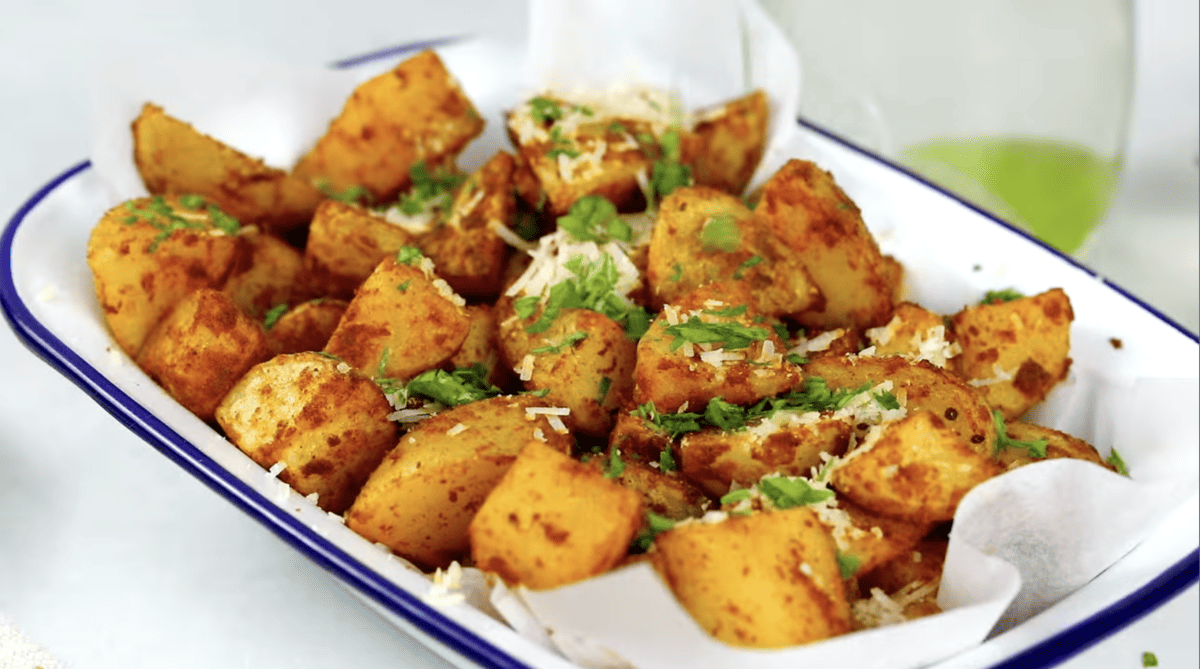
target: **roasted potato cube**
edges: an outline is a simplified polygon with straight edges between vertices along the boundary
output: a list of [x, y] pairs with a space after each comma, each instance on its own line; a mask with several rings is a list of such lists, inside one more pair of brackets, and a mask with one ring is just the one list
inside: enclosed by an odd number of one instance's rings
[[348, 305], [347, 301], [332, 299], [319, 298], [304, 302], [286, 310], [273, 322], [268, 319], [263, 320], [268, 343], [275, 355], [308, 351], [322, 351], [341, 319]]
[[367, 81], [357, 87], [327, 131], [295, 167], [294, 174], [313, 183], [322, 184], [340, 193], [354, 187], [366, 188], [375, 202], [388, 202], [411, 184], [410, 168], [421, 161], [430, 166], [446, 164], [483, 130], [484, 121], [435, 52], [426, 50], [408, 59], [392, 70]]
[[256, 319], [261, 319], [272, 309], [281, 304], [291, 304], [314, 296], [304, 294], [302, 277], [304, 273], [304, 263], [302, 253], [282, 239], [269, 233], [242, 234], [248, 253], [238, 257], [240, 261], [226, 280], [222, 288], [244, 312]]
[[653, 562], [682, 605], [705, 630], [718, 639], [737, 646], [775, 648], [813, 642], [851, 631], [850, 612], [833, 539], [812, 510], [805, 507], [733, 517], [716, 524], [686, 524], [656, 536]]
[[199, 289], [183, 299], [150, 333], [138, 354], [137, 363], [147, 374], [182, 405], [202, 420], [212, 421], [217, 406], [243, 375], [255, 365], [269, 359], [272, 354], [260, 324], [240, 310], [229, 296], [215, 289]]
[[804, 377], [821, 377], [830, 389], [856, 388], [868, 382], [876, 384], [891, 380], [893, 387], [892, 391], [909, 412], [928, 410], [939, 416], [972, 448], [982, 455], [990, 457], [993, 453], [996, 441], [995, 425], [990, 409], [979, 394], [959, 377], [924, 361], [915, 362], [897, 356], [883, 357], [872, 356], [830, 357], [813, 357], [803, 368]]
[[499, 326], [493, 306], [485, 303], [466, 306], [469, 319], [468, 333], [459, 349], [449, 359], [448, 366], [455, 369], [472, 367], [477, 364], [482, 365], [486, 373], [485, 377], [490, 384], [503, 388], [507, 386], [513, 376], [510, 369], [502, 363], [499, 348]]
[[968, 307], [952, 317], [953, 330], [962, 350], [962, 355], [956, 358], [954, 368], [983, 394], [990, 406], [1001, 411], [1006, 419], [1016, 419], [1043, 400], [1054, 386], [1065, 379], [1071, 364], [1070, 352], [1070, 330], [1073, 314], [1069, 298], [1061, 289], [1052, 289], [1036, 296]]
[[604, 573], [616, 565], [625, 555], [643, 519], [642, 499], [639, 494], [608, 479], [600, 472], [539, 441], [532, 441], [525, 445], [514, 463], [488, 496], [470, 524], [469, 531], [472, 560], [478, 568], [498, 575], [511, 585], [518, 584], [536, 590], [553, 588]]
[[900, 355], [912, 360], [925, 360], [940, 368], [947, 368], [949, 360], [961, 353], [961, 347], [952, 340], [942, 317], [912, 302], [904, 302], [897, 305], [890, 320], [885, 325], [870, 329], [865, 334], [875, 349], [875, 356]]
[[929, 411], [918, 411], [881, 429], [874, 440], [869, 439], [842, 464], [832, 470], [830, 482], [839, 493], [875, 513], [916, 523], [937, 522], [951, 520], [959, 502], [970, 489], [1003, 471], [994, 459], [976, 452], [938, 416]]
[[755, 308], [769, 316], [792, 315], [819, 307], [822, 298], [800, 258], [778, 237], [764, 219], [758, 218], [737, 197], [709, 187], [679, 187], [661, 202], [647, 253], [646, 277], [650, 287], [651, 306], [657, 309], [667, 303], [673, 303], [697, 288], [715, 281], [744, 284]]
[[279, 169], [268, 167], [264, 163], [197, 131], [190, 125], [165, 113], [161, 107], [147, 103], [132, 125], [134, 160], [147, 190], [153, 195], [176, 195], [196, 194], [209, 198], [244, 225], [256, 225], [271, 231], [283, 231], [307, 224], [322, 197], [319, 191], [310, 184]]
[[871, 512], [844, 497], [837, 499], [836, 507], [819, 512], [820, 521], [828, 527], [837, 544], [845, 565], [854, 567], [852, 575], [856, 577], [870, 573], [881, 565], [908, 552], [930, 533], [935, 525], [931, 523], [916, 523], [892, 518]]
[[735, 285], [710, 284], [691, 293], [665, 308], [638, 343], [634, 397], [636, 405], [652, 401], [658, 412], [674, 412], [686, 405], [690, 411], [702, 412], [710, 400], [719, 397], [732, 404], [748, 404], [793, 388], [799, 383], [798, 368], [784, 359], [782, 342], [769, 324], [760, 321], [760, 314], [750, 305], [745, 290]]
[[398, 426], [387, 418], [393, 409], [376, 384], [344, 363], [312, 351], [278, 356], [251, 369], [226, 396], [216, 410], [216, 420], [230, 440], [256, 462], [268, 470], [282, 462], [285, 468], [277, 476], [302, 495], [318, 494], [317, 503], [323, 510], [340, 514], [351, 504], [362, 485], [397, 439]]
[[501, 279], [509, 251], [508, 244], [498, 231], [499, 227], [507, 229], [515, 212], [516, 204], [513, 186], [514, 159], [509, 153], [499, 152], [464, 182], [456, 193], [452, 207], [445, 220], [420, 238], [418, 245], [436, 264], [439, 273], [457, 293], [465, 296], [496, 297], [502, 289]]
[[87, 261], [93, 273], [97, 297], [107, 325], [116, 342], [125, 353], [135, 358], [150, 330], [183, 298], [199, 288], [219, 288], [246, 251], [240, 236], [228, 233], [215, 225], [213, 216], [199, 198], [168, 198], [157, 196], [128, 201], [107, 211], [92, 231], [88, 242]]
[[501, 325], [501, 343], [505, 359], [511, 361], [526, 389], [546, 391], [545, 399], [572, 410], [565, 420], [572, 429], [586, 434], [600, 436], [608, 434], [613, 422], [612, 414], [631, 397], [638, 344], [628, 338], [623, 327], [604, 314], [586, 309], [563, 309], [545, 331], [531, 335], [525, 328], [540, 317], [540, 311], [527, 319], [507, 318]]
[[312, 292], [318, 295], [350, 300], [356, 289], [374, 270], [383, 259], [397, 253], [403, 246], [416, 244], [416, 235], [400, 225], [389, 222], [385, 216], [361, 206], [334, 200], [324, 200], [316, 210], [310, 226], [304, 253], [307, 271], [313, 275], [308, 279], [313, 285]]
[[[648, 462], [656, 462], [660, 460], [662, 452], [673, 448], [672, 436], [640, 415], [636, 415], [627, 409], [623, 409], [616, 414], [613, 428], [609, 434], [608, 444], [610, 448], [620, 449], [621, 453], [636, 457]], [[677, 462], [673, 452], [671, 458]]]
[[453, 293], [447, 284], [433, 273], [432, 262], [417, 252], [405, 253], [406, 247], [396, 257], [386, 257], [359, 288], [324, 350], [370, 375], [405, 381], [422, 372], [440, 366], [459, 350], [470, 328], [470, 320], [462, 298]]
[[424, 568], [446, 567], [453, 560], [464, 558], [469, 550], [468, 524], [528, 441], [545, 439], [545, 448], [568, 453], [573, 443], [568, 435], [555, 430], [547, 416], [536, 412], [546, 404], [532, 396], [507, 397], [503, 396], [450, 408], [422, 422], [405, 434], [372, 474], [346, 515], [346, 525], [370, 541], [382, 543], [398, 554]]
[[[676, 473], [653, 467], [622, 451], [618, 451], [623, 467], [614, 480], [624, 486], [639, 493], [642, 497], [645, 510], [673, 520], [682, 520], [688, 518], [703, 516], [711, 502], [704, 492]], [[588, 462], [602, 462], [602, 459], [594, 459]], [[660, 463], [656, 458], [653, 463]], [[609, 452], [611, 458], [612, 448]]]
[[1036, 457], [1029, 449], [1019, 448], [1002, 448], [997, 454], [997, 459], [1003, 468], [1012, 469], [1046, 459], [1065, 458], [1072, 458], [1089, 461], [1114, 471], [1115, 467], [1104, 460], [1093, 446], [1084, 440], [1050, 428], [1024, 422], [1015, 421], [1006, 423], [1005, 432], [1009, 439], [1022, 442], [1046, 441], [1044, 457]]
[[792, 476], [809, 476], [814, 468], [823, 465], [822, 453], [840, 457], [846, 450], [853, 434], [853, 427], [843, 419], [791, 411], [781, 411], [769, 418], [760, 420], [735, 433], [711, 428], [682, 436], [679, 447], [681, 472], [711, 495], [718, 497], [728, 493], [733, 482], [747, 487], [772, 472]]
[[812, 279], [824, 297], [823, 305], [798, 316], [797, 320], [807, 327], [826, 329], [850, 326], [872, 327], [884, 324], [891, 314], [898, 289], [896, 266], [888, 264], [863, 221], [858, 207], [836, 184], [831, 174], [810, 162], [793, 159], [777, 171], [763, 187], [762, 195], [755, 212], [768, 220], [779, 238], [801, 257]]
[[695, 183], [714, 187], [735, 195], [743, 192], [757, 168], [765, 149], [769, 118], [769, 107], [766, 94], [761, 90], [755, 90], [751, 94], [699, 113], [700, 119], [693, 130], [699, 141], [699, 150], [691, 165]]

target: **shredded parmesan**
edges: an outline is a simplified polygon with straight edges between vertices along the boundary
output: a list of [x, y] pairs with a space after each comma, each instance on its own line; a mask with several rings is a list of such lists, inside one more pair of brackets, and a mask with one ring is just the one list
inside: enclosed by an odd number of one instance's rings
[[446, 436], [455, 436], [467, 430], [468, 426], [461, 422], [446, 431]]
[[972, 379], [968, 380], [969, 384], [975, 387], [980, 387], [1014, 380], [1016, 369], [1008, 370], [1003, 369], [999, 363], [993, 363], [993, 370], [994, 376], [990, 378], [980, 379]]

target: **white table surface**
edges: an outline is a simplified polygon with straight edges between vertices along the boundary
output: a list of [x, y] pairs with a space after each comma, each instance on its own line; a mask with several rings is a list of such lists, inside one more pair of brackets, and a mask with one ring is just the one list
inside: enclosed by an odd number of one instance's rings
[[[443, 661], [394, 630], [305, 558], [130, 433], [60, 375], [28, 352], [6, 327], [0, 332], [0, 625], [14, 627], [71, 667], [441, 667]], [[0, 16], [0, 213], [5, 221], [42, 183], [88, 156], [86, 65], [113, 42], [144, 45], [184, 44], [271, 55], [299, 63], [317, 64], [421, 38], [486, 31], [521, 37], [525, 20], [523, 5], [496, 2], [348, 0], [344, 2], [219, 0], [183, 1], [8, 0]], [[1193, 0], [1146, 0], [1138, 5], [1138, 81], [1125, 179], [1110, 221], [1084, 260], [1192, 331], [1197, 331], [1197, 6]], [[1061, 667], [1140, 668], [1142, 651], [1154, 651], [1163, 667], [1199, 667], [1196, 585], [1166, 605]]]

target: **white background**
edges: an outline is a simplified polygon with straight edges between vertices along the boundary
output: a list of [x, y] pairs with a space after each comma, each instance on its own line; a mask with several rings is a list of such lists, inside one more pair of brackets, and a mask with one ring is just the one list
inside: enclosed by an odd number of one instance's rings
[[[0, 336], [0, 614], [73, 667], [213, 667], [440, 666], [440, 661], [393, 629], [334, 583], [324, 572], [131, 434], [68, 382], [23, 348], [6, 327]], [[87, 67], [113, 43], [144, 46], [148, 58], [159, 45], [213, 47], [230, 53], [249, 52], [304, 64], [319, 64], [420, 38], [484, 32], [522, 37], [524, 4], [454, 0], [431, 2], [235, 0], [94, 2], [86, 0], [6, 1], [0, 26], [0, 211], [4, 221], [44, 182], [88, 156]], [[1194, 332], [1198, 323], [1197, 272], [1197, 7], [1194, 0], [1146, 0], [1137, 4], [1137, 84], [1124, 182], [1111, 218], [1085, 261]], [[1142, 651], [1153, 651], [1163, 667], [1198, 667], [1197, 587], [1191, 586], [1184, 595], [1063, 667], [1140, 667]]]

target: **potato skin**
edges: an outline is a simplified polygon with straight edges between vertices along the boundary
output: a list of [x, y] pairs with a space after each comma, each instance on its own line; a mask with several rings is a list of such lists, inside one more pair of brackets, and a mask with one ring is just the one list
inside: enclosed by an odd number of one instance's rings
[[[977, 387], [991, 407], [1001, 410], [1006, 419], [1013, 420], [1023, 415], [1034, 405], [1042, 401], [1054, 386], [1065, 379], [1070, 367], [1070, 326], [1073, 316], [1070, 300], [1062, 290], [1056, 288], [1037, 295], [1008, 302], [984, 304], [966, 308], [952, 317], [952, 328], [963, 352], [955, 361], [954, 369], [968, 380], [982, 383]], [[993, 382], [1001, 370], [1013, 373], [1012, 379]]]
[[245, 373], [255, 365], [269, 359], [272, 353], [259, 323], [241, 311], [229, 296], [215, 289], [199, 289], [182, 300], [151, 332], [138, 354], [137, 363], [150, 377], [186, 408], [203, 421], [212, 421], [217, 406]]
[[311, 223], [304, 253], [305, 270], [311, 275], [307, 280], [314, 295], [350, 300], [358, 286], [369, 276], [384, 258], [396, 254], [403, 246], [415, 243], [415, 235], [358, 205], [330, 199], [323, 201], [317, 208]]
[[522, 448], [516, 460], [483, 503], [469, 527], [472, 560], [482, 570], [498, 574], [511, 585], [519, 584], [535, 590], [553, 588], [607, 572], [623, 558], [643, 519], [642, 500], [638, 493], [607, 479], [595, 468], [580, 462], [542, 442], [532, 440]]
[[[433, 274], [428, 259], [418, 258], [410, 264], [398, 262], [395, 257], [386, 257], [359, 288], [324, 350], [368, 374], [405, 381], [424, 371], [440, 366], [458, 350], [467, 336], [471, 323], [463, 300], [452, 292], [447, 285]], [[380, 366], [386, 356], [387, 364]]]
[[728, 102], [714, 109], [700, 112], [700, 119], [693, 131], [698, 138], [699, 148], [692, 165], [695, 184], [711, 186], [732, 194], [741, 194], [748, 184], [761, 159], [765, 148], [769, 119], [769, 105], [765, 91], [756, 90], [746, 96]]
[[802, 257], [811, 277], [825, 298], [824, 307], [798, 315], [799, 322], [807, 327], [826, 329], [849, 326], [868, 327], [882, 325], [891, 314], [898, 288], [896, 267], [887, 263], [863, 221], [859, 209], [834, 181], [832, 175], [810, 162], [793, 159], [780, 168], [764, 185], [761, 199], [755, 211], [768, 220], [778, 236]]
[[[220, 287], [246, 250], [241, 237], [218, 232], [207, 213], [184, 207], [177, 198], [151, 197], [132, 200], [108, 210], [93, 229], [88, 241], [87, 262], [93, 273], [97, 297], [108, 327], [117, 343], [126, 354], [135, 358], [149, 332], [180, 300], [197, 289]], [[190, 229], [177, 229], [166, 235], [161, 227], [169, 224], [162, 216], [155, 216], [155, 223], [144, 220], [131, 221], [135, 210], [142, 217], [149, 216], [152, 207], [162, 206], [194, 216], [197, 227]]]
[[133, 158], [147, 190], [153, 195], [199, 194], [219, 204], [222, 210], [238, 219], [244, 225], [255, 225], [269, 231], [280, 232], [307, 224], [322, 196], [318, 190], [305, 181], [264, 163], [197, 131], [190, 125], [165, 113], [161, 107], [147, 103], [132, 124], [134, 148]]
[[464, 558], [469, 549], [467, 530], [470, 521], [526, 443], [543, 437], [552, 449], [568, 453], [573, 445], [568, 435], [556, 432], [544, 416], [530, 417], [527, 408], [547, 406], [541, 399], [529, 396], [503, 396], [453, 407], [422, 422], [405, 434], [372, 474], [346, 515], [346, 525], [371, 541], [382, 543], [398, 554], [426, 569], [448, 566], [451, 561]]
[[326, 345], [348, 306], [348, 301], [321, 298], [300, 303], [287, 311], [270, 327], [265, 329], [268, 343], [275, 355], [308, 351], [321, 351]]
[[366, 188], [376, 202], [388, 202], [411, 184], [410, 168], [420, 161], [431, 167], [444, 164], [457, 155], [468, 142], [483, 131], [484, 121], [435, 52], [426, 50], [400, 63], [397, 67], [358, 86], [315, 146], [295, 166], [294, 175], [313, 183], [325, 182], [334, 190], [339, 192], [355, 186]]
[[718, 639], [735, 646], [776, 648], [813, 642], [850, 631], [850, 610], [838, 564], [836, 545], [813, 511], [804, 506], [786, 510], [731, 517], [717, 524], [691, 524], [677, 527], [657, 536], [652, 557], [654, 564], [680, 602], [703, 628]]
[[240, 235], [243, 239], [248, 252], [239, 256], [240, 262], [234, 267], [222, 288], [242, 310], [253, 318], [261, 320], [271, 309], [281, 304], [291, 304], [307, 299], [303, 278], [304, 265], [302, 252], [274, 234], [257, 232]]
[[312, 351], [278, 356], [251, 369], [226, 396], [216, 410], [216, 419], [230, 440], [265, 469], [283, 461], [287, 466], [278, 476], [302, 495], [318, 492], [318, 505], [324, 510], [339, 514], [345, 511], [380, 460], [396, 442], [398, 427], [387, 418], [393, 409], [374, 382], [343, 363]]

